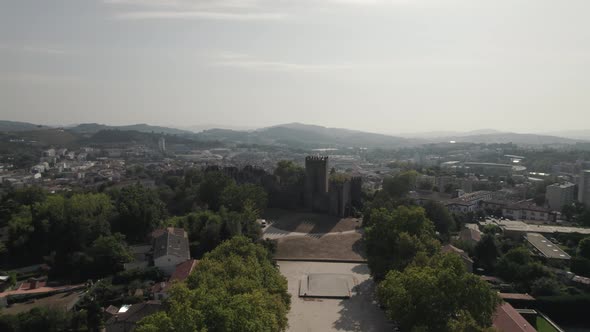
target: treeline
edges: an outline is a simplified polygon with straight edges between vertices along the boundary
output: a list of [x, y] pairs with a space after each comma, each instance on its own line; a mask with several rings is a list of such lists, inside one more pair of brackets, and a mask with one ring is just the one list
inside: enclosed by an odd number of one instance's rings
[[56, 278], [75, 281], [97, 278], [117, 272], [130, 259], [128, 244], [145, 243], [151, 231], [162, 226], [176, 226], [185, 228], [190, 234], [192, 254], [198, 258], [224, 240], [242, 234], [253, 240], [259, 240], [260, 230], [255, 221], [267, 205], [268, 196], [262, 187], [254, 184], [238, 184], [231, 178], [219, 172], [203, 172], [195, 170], [188, 170], [179, 178], [163, 176], [163, 183], [153, 190], [137, 184], [121, 188], [102, 188], [102, 192], [71, 192], [60, 194], [49, 194], [37, 187], [11, 191], [0, 199], [0, 226], [7, 226], [8, 240], [4, 246], [0, 246], [0, 256], [4, 266], [20, 266], [45, 262], [51, 266], [51, 275]]

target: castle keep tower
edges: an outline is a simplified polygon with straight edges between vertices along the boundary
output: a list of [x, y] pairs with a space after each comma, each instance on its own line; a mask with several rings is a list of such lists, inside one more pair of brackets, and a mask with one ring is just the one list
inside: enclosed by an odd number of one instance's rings
[[321, 205], [320, 201], [325, 200], [328, 189], [329, 174], [328, 157], [326, 156], [307, 156], [305, 162], [305, 205], [307, 209], [316, 209], [317, 205]]

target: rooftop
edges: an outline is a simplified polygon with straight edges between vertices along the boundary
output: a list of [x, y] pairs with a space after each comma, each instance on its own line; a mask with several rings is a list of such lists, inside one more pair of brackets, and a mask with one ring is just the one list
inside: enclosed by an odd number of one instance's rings
[[75, 291], [73, 292], [61, 293], [34, 300], [28, 301], [24, 303], [18, 303], [6, 308], [2, 309], [2, 314], [11, 315], [27, 312], [34, 308], [43, 307], [59, 310], [69, 311], [82, 297], [85, 293], [85, 291]]
[[123, 313], [119, 313], [110, 318], [106, 323], [107, 326], [121, 322], [134, 324], [142, 319], [147, 316], [155, 313], [161, 310], [161, 301], [148, 301], [141, 303], [135, 304], [131, 306]]
[[162, 230], [153, 231], [154, 239], [154, 258], [158, 258], [164, 256], [169, 255], [181, 257], [190, 257], [189, 249], [188, 236], [185, 230], [180, 228], [174, 228], [170, 227]]
[[575, 186], [575, 184], [567, 182], [562, 184], [557, 183], [547, 186], [550, 187], [557, 187], [563, 189], [570, 188]]
[[540, 225], [528, 224], [522, 221], [496, 220], [495, 223], [499, 225], [504, 231], [534, 232], [539, 233], [575, 233], [586, 234], [590, 235], [590, 228], [573, 227], [565, 226], [558, 226]]
[[543, 256], [547, 258], [560, 259], [570, 259], [571, 257], [566, 253], [557, 245], [553, 243], [542, 235], [537, 233], [527, 233], [525, 237], [528, 242], [537, 249], [538, 252]]
[[500, 331], [507, 332], [534, 332], [538, 331], [508, 303], [504, 302], [496, 310], [493, 317], [493, 327]]

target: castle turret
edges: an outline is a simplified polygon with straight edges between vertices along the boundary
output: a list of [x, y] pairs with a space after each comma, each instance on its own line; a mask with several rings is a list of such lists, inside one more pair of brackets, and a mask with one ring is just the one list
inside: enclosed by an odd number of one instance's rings
[[329, 187], [328, 180], [329, 182], [329, 173], [328, 156], [308, 156], [305, 160], [305, 204], [307, 209], [314, 209], [318, 204], [314, 202], [325, 198]]

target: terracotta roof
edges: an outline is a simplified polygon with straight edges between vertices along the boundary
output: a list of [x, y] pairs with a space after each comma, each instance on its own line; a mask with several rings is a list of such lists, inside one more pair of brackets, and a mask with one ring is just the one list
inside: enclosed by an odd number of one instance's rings
[[493, 316], [493, 326], [500, 331], [505, 332], [536, 332], [537, 330], [521, 315], [508, 303], [504, 302], [497, 309]]
[[197, 265], [199, 261], [194, 259], [190, 259], [178, 265], [177, 265], [175, 270], [171, 276], [169, 281], [183, 281], [187, 278]]
[[453, 253], [458, 254], [461, 258], [470, 262], [473, 263], [473, 261], [465, 251], [454, 246], [449, 244], [447, 244], [441, 248], [441, 251], [444, 253]]
[[171, 276], [168, 281], [154, 284], [151, 289], [152, 293], [157, 293], [164, 292], [170, 288], [174, 282], [182, 282], [187, 278], [197, 265], [199, 261], [192, 259], [177, 265], [175, 270]]
[[536, 299], [535, 298], [528, 294], [514, 293], [499, 293], [500, 297], [505, 300], [522, 300], [533, 301]]

